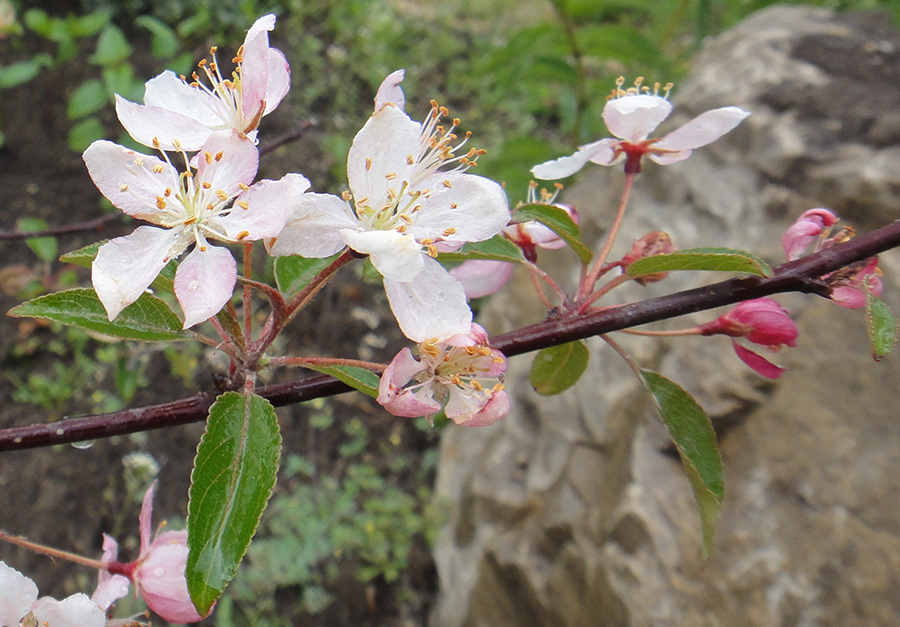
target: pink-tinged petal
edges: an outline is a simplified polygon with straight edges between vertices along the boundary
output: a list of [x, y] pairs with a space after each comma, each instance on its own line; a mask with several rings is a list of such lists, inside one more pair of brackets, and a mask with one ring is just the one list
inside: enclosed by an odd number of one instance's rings
[[251, 241], [278, 236], [288, 220], [300, 206], [303, 199], [303, 195], [310, 186], [309, 180], [299, 174], [289, 174], [277, 181], [263, 180], [256, 183], [240, 196], [228, 215], [217, 217], [212, 221], [214, 225], [225, 230], [226, 235], [231, 238]]
[[829, 297], [834, 302], [840, 306], [851, 309], [856, 309], [864, 307], [867, 299], [865, 292], [857, 288], [846, 286], [841, 286], [833, 289]]
[[200, 181], [209, 182], [212, 190], [223, 190], [229, 198], [241, 192], [241, 184], [248, 185], [255, 179], [258, 170], [259, 154], [253, 143], [241, 138], [234, 130], [214, 132], [202, 147], [197, 159], [197, 177]]
[[[84, 593], [76, 593], [61, 601], [46, 596], [37, 600], [32, 607], [31, 611], [38, 625], [52, 627], [104, 627], [106, 623], [105, 612]], [[18, 621], [10, 624], [17, 625]]]
[[92, 266], [92, 282], [99, 299], [103, 304], [111, 321], [125, 308], [138, 299], [172, 257], [179, 255], [185, 245], [178, 243], [182, 234], [179, 229], [162, 229], [146, 226], [140, 226], [130, 235], [113, 239], [100, 247]]
[[414, 215], [408, 231], [419, 240], [428, 239], [434, 240], [443, 239], [449, 242], [471, 242], [489, 239], [504, 229], [511, 218], [506, 195], [501, 186], [490, 179], [469, 174], [439, 172], [425, 181], [424, 186], [431, 189], [429, 196], [421, 201], [423, 209]]
[[83, 157], [90, 176], [101, 193], [117, 207], [130, 216], [157, 223], [163, 215], [157, 206], [157, 199], [163, 198], [166, 189], [177, 189], [179, 180], [178, 173], [172, 166], [157, 158], [141, 154], [119, 145], [105, 140], [94, 141], [85, 151]]
[[375, 99], [375, 112], [388, 105], [392, 105], [403, 111], [405, 108], [405, 97], [400, 85], [405, 75], [405, 71], [402, 69], [395, 71], [386, 77], [378, 89]]
[[298, 255], [309, 258], [324, 258], [332, 255], [345, 248], [345, 243], [339, 232], [345, 229], [355, 229], [360, 225], [347, 202], [337, 196], [326, 194], [304, 193], [299, 205], [276, 238], [267, 240], [266, 245], [269, 254], [273, 256]]
[[615, 155], [614, 149], [617, 141], [609, 138], [605, 138], [592, 143], [581, 146], [576, 153], [534, 166], [531, 171], [535, 178], [543, 180], [554, 180], [568, 177], [581, 170], [589, 161], [607, 166], [613, 162]]
[[203, 618], [196, 610], [188, 592], [185, 571], [188, 552], [186, 531], [170, 531], [158, 535], [134, 572], [134, 580], [140, 594], [150, 608], [165, 620], [178, 624], [193, 623]]
[[608, 101], [604, 108], [602, 116], [610, 133], [614, 136], [632, 143], [637, 143], [647, 138], [651, 132], [655, 130], [660, 123], [668, 117], [672, 109], [671, 103], [665, 98], [658, 96], [646, 94], [641, 94], [614, 98]]
[[212, 130], [207, 126], [193, 117], [162, 107], [132, 103], [117, 95], [116, 100], [116, 111], [120, 122], [132, 138], [139, 143], [153, 148], [155, 137], [163, 150], [174, 150], [176, 141], [186, 151], [198, 150], [208, 138]]
[[782, 237], [783, 248], [787, 259], [791, 261], [797, 259], [803, 255], [815, 239], [827, 229], [840, 221], [835, 214], [826, 209], [816, 208], [803, 213], [792, 226], [788, 228]]
[[768, 298], [760, 298], [741, 302], [726, 316], [732, 321], [747, 327], [748, 331], [742, 336], [747, 340], [754, 343], [770, 347], [784, 345], [795, 348], [798, 335], [798, 329], [785, 308], [776, 301]]
[[457, 412], [454, 403], [454, 395], [451, 391], [451, 399], [445, 410], [447, 417], [462, 426], [476, 427], [489, 426], [496, 423], [508, 414], [510, 407], [510, 400], [508, 394], [501, 390], [496, 392], [492, 392], [488, 401], [476, 412], [472, 414]]
[[394, 230], [378, 231], [362, 231], [354, 229], [343, 229], [340, 234], [346, 244], [355, 251], [364, 254], [368, 254], [374, 267], [386, 278], [402, 282], [409, 282], [420, 273], [424, 264], [424, 254], [421, 246], [411, 234], [402, 234]]
[[514, 263], [490, 260], [469, 260], [450, 270], [449, 274], [463, 285], [466, 297], [470, 299], [484, 297], [495, 293], [503, 287], [512, 275], [514, 268]]
[[185, 329], [204, 321], [218, 313], [231, 298], [237, 277], [236, 264], [229, 249], [216, 246], [208, 246], [204, 252], [198, 245], [179, 265], [174, 280], [174, 291], [185, 316], [184, 325]]
[[674, 150], [660, 154], [653, 152], [647, 153], [647, 156], [656, 163], [662, 165], [667, 165], [685, 160], [692, 154], [693, 150], [687, 149], [689, 150]]
[[[130, 587], [129, 579], [123, 575], [115, 575], [100, 569], [98, 577], [98, 585], [90, 599], [106, 611], [116, 600], [127, 595]], [[102, 546], [103, 550], [102, 562], [108, 564], [118, 560], [118, 545], [114, 538], [104, 533]]]
[[148, 550], [151, 543], [153, 498], [157, 482], [155, 480], [146, 491], [142, 501], [142, 505], [139, 517], [140, 549], [140, 555], [144, 556]]
[[397, 354], [381, 377], [377, 402], [394, 415], [402, 417], [418, 417], [436, 413], [442, 407], [433, 398], [430, 385], [426, 384], [427, 389], [422, 389], [417, 393], [404, 389], [405, 385], [410, 382], [415, 375], [423, 371], [425, 367], [420, 361], [416, 360], [408, 348], [404, 348]]
[[784, 373], [785, 369], [770, 362], [758, 354], [744, 347], [736, 342], [733, 342], [734, 349], [738, 357], [746, 364], [759, 374], [770, 379], [777, 379]]
[[[203, 89], [194, 87], [170, 70], [166, 70], [149, 81], [145, 85], [144, 104], [149, 106], [168, 110], [194, 120], [198, 123], [207, 127], [207, 134], [215, 127], [222, 125], [224, 121], [220, 100]], [[196, 150], [202, 142], [193, 148], [184, 147], [185, 150]]]
[[38, 597], [38, 589], [35, 583], [15, 569], [0, 561], [0, 625], [18, 626], [21, 618], [27, 614]]
[[290, 88], [290, 70], [289, 65], [283, 53], [278, 50], [270, 48], [268, 51], [269, 65], [265, 96], [266, 105], [263, 115], [267, 114], [274, 110], [286, 95]]
[[384, 285], [393, 312], [403, 333], [411, 340], [419, 342], [432, 338], [441, 339], [468, 332], [472, 321], [471, 311], [466, 303], [465, 293], [461, 284], [450, 276], [440, 264], [431, 258], [425, 258], [423, 270], [410, 282], [400, 282], [385, 278]]
[[350, 190], [357, 199], [367, 198], [370, 205], [378, 207], [388, 199], [388, 189], [392, 188], [398, 198], [414, 166], [408, 162], [408, 158], [417, 159], [421, 146], [421, 125], [411, 119], [398, 107], [384, 107], [372, 115], [355, 137], [349, 151], [347, 169]]
[[713, 142], [732, 130], [751, 113], [737, 107], [731, 106], [707, 111], [667, 135], [653, 146], [654, 149], [671, 150], [679, 151], [695, 149]]
[[269, 49], [268, 32], [274, 29], [276, 18], [271, 14], [259, 18], [249, 30], [245, 38], [242, 53], [241, 74], [242, 112], [245, 119], [249, 120], [254, 118], [265, 100], [268, 77], [269, 61]]

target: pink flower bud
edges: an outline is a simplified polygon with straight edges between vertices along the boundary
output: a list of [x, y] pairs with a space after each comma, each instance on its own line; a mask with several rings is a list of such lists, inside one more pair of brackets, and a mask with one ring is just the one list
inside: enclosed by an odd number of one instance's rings
[[484, 297], [495, 293], [500, 290], [511, 277], [513, 273], [515, 264], [503, 261], [478, 259], [465, 261], [460, 265], [450, 270], [449, 274], [463, 285], [466, 297], [470, 299]]
[[878, 297], [882, 292], [883, 287], [877, 256], [839, 270], [825, 277], [825, 281], [832, 287], [830, 299], [837, 304], [846, 308], [855, 309], [865, 306], [868, 294]]
[[804, 212], [782, 237], [782, 242], [785, 254], [789, 261], [797, 259], [803, 255], [814, 240], [839, 221], [838, 217], [829, 210], [822, 208], [816, 208]]

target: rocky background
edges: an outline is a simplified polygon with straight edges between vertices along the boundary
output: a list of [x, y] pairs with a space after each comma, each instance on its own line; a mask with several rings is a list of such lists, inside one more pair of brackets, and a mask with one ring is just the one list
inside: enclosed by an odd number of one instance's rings
[[[449, 429], [444, 437], [437, 492], [450, 511], [436, 549], [441, 594], [431, 621], [439, 627], [570, 626], [836, 626], [900, 624], [900, 412], [896, 388], [900, 367], [896, 356], [874, 364], [867, 346], [863, 312], [846, 310], [823, 300], [789, 295], [778, 298], [793, 313], [801, 332], [799, 346], [774, 357], [788, 372], [777, 382], [764, 381], [738, 360], [726, 338], [686, 338], [664, 341], [616, 337], [642, 366], [656, 369], [694, 394], [716, 424], [726, 471], [726, 499], [712, 558], [701, 559], [699, 521], [691, 491], [664, 429], [628, 367], [596, 338], [588, 371], [576, 387], [557, 397], [539, 398], [528, 386], [529, 358], [513, 359], [507, 376], [514, 406], [506, 421], [487, 429]], [[709, 43], [696, 58], [690, 77], [673, 90], [676, 111], [663, 132], [710, 108], [736, 104], [754, 113], [735, 131], [680, 164], [664, 167], [649, 163], [638, 180], [614, 258], [627, 252], [631, 239], [658, 228], [668, 231], [678, 247], [727, 246], [758, 252], [774, 265], [783, 261], [779, 235], [806, 208], [828, 206], [858, 230], [872, 229], [900, 216], [900, 34], [879, 14], [840, 14], [804, 7], [777, 7], [760, 12]], [[596, 241], [612, 219], [624, 179], [620, 169], [590, 166], [561, 199], [579, 207], [587, 241]], [[481, 318], [491, 333], [500, 333], [544, 317], [524, 273], [517, 284], [493, 300]], [[700, 277], [679, 276], [649, 287], [617, 290], [612, 297], [629, 301], [697, 285]], [[886, 301], [900, 312], [900, 256], [883, 256]], [[542, 253], [542, 264], [574, 286], [571, 256]], [[662, 324], [673, 330], [713, 318], [716, 312]]]

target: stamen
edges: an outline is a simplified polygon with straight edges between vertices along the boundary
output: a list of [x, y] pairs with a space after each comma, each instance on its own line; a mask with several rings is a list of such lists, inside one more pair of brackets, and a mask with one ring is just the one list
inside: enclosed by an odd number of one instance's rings
[[238, 240], [242, 240], [249, 236], [250, 235], [249, 231], [245, 230], [243, 230], [237, 234], [236, 239]]
[[153, 166], [152, 171], [157, 174], [159, 174], [163, 173], [165, 169], [163, 165], [161, 164], [157, 164]]
[[249, 204], [247, 201], [243, 200], [239, 200], [237, 203], [239, 207], [243, 209], [244, 210], [248, 210], [249, 208]]

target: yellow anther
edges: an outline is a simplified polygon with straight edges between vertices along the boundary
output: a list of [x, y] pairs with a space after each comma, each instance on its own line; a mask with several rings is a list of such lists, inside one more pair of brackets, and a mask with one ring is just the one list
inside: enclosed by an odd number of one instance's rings
[[366, 158], [365, 163], [365, 167], [366, 171], [370, 170], [372, 166], [372, 159], [370, 158]]
[[504, 389], [504, 385], [501, 383], [499, 383], [492, 387], [492, 393], [498, 393]]
[[412, 224], [413, 221], [412, 218], [405, 214], [401, 214], [397, 217], [399, 217], [399, 219], [407, 224]]
[[209, 211], [214, 211], [215, 208], [213, 204], [211, 203], [206, 205], [206, 209]]
[[453, 124], [454, 126], [458, 126], [461, 124], [461, 120], [458, 118], [454, 118], [453, 120]]
[[407, 155], [406, 160], [406, 161], [408, 165], [413, 165], [415, 162], [415, 158], [412, 156], [414, 155]]
[[493, 363], [503, 363], [505, 362], [505, 358], [501, 357], [494, 357], [492, 360]]
[[561, 190], [564, 188], [563, 184], [556, 182], [558, 183], [554, 183], [554, 186], [557, 188], [555, 189]]
[[446, 116], [449, 114], [449, 110], [446, 107], [442, 106], [439, 109], [440, 112], [442, 116]]
[[448, 227], [448, 228], [444, 230], [442, 234], [444, 237], [448, 237], [456, 233], [458, 231], [453, 227]]
[[130, 189], [129, 188], [127, 184], [121, 184], [120, 187], [120, 191], [122, 192], [126, 192]]
[[442, 182], [442, 185], [447, 188], [452, 188], [452, 185], [449, 179], [447, 179]]
[[472, 380], [470, 383], [471, 387], [475, 389], [477, 391], [483, 391], [483, 386], [476, 380]]
[[167, 204], [164, 198], [158, 196], [156, 199], [156, 204], [157, 208], [161, 210], [166, 208]]
[[165, 169], [163, 165], [161, 164], [156, 164], [152, 167], [152, 171], [157, 174], [159, 174], [163, 173]]
[[238, 64], [242, 63], [243, 59], [241, 56], [237, 56], [233, 57], [232, 61], [234, 64]]
[[239, 186], [242, 191], [246, 191], [250, 188], [249, 187], [248, 185], [243, 183], [239, 183]]
[[210, 50], [210, 54], [214, 56], [217, 52], [217, 46], [211, 46]]
[[141, 157], [136, 157], [134, 161], [134, 165], [137, 167], [142, 167], [143, 165], [143, 158]]
[[170, 188], [166, 188], [164, 192], [164, 196], [167, 197], [169, 197], [172, 193], [172, 189]]
[[440, 342], [438, 338], [431, 338], [424, 341], [420, 344], [420, 352], [428, 355], [433, 357], [437, 357], [440, 353], [439, 346]]
[[209, 151], [205, 151], [204, 154], [204, 159], [207, 164], [211, 164], [213, 160], [213, 155]]
[[249, 208], [249, 204], [247, 201], [243, 200], [239, 200], [237, 203], [240, 208], [244, 210], [248, 210]]
[[182, 223], [187, 226], [193, 224], [198, 220], [197, 216], [191, 216]]
[[219, 151], [215, 156], [215, 161], [220, 162], [224, 155], [224, 151]]
[[204, 181], [202, 184], [203, 189], [209, 189], [212, 187], [210, 182]]
[[388, 180], [393, 180], [397, 178], [398, 174], [394, 172], [393, 172], [385, 174], [385, 178]]
[[226, 201], [229, 197], [227, 193], [223, 190], [220, 189], [215, 191], [215, 194], [218, 199], [222, 201]]
[[236, 239], [238, 240], [242, 240], [249, 236], [250, 235], [249, 231], [245, 230], [243, 230], [237, 234]]
[[352, 193], [346, 190], [341, 193], [341, 196], [345, 201], [350, 202], [352, 199]]
[[159, 140], [155, 135], [152, 139], [152, 144], [155, 149], [160, 149], [160, 142]]

